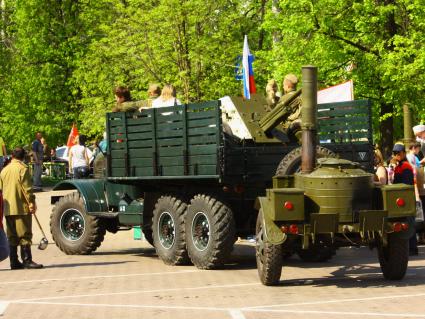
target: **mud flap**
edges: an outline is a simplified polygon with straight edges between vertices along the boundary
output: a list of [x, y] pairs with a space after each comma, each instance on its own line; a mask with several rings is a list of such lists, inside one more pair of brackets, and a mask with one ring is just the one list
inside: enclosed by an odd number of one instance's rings
[[283, 243], [287, 240], [287, 235], [281, 231], [279, 227], [275, 223], [272, 219], [271, 216], [272, 207], [270, 207], [269, 202], [266, 197], [259, 197], [257, 200], [256, 206], [258, 209], [261, 208], [263, 212], [263, 220], [262, 220], [265, 239], [270, 243], [274, 245], [278, 245]]

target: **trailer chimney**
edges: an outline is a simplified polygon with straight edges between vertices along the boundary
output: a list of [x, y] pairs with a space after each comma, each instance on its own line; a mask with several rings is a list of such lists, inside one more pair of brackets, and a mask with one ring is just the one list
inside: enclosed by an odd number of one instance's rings
[[404, 142], [407, 147], [409, 143], [414, 142], [414, 138], [412, 128], [413, 127], [412, 122], [412, 115], [410, 107], [411, 106], [407, 103], [403, 105], [403, 116], [404, 124], [403, 122], [404, 128]]
[[316, 163], [317, 125], [317, 67], [313, 66], [302, 66], [302, 115], [301, 119], [302, 135], [302, 152], [301, 173], [306, 174], [311, 173], [314, 169]]

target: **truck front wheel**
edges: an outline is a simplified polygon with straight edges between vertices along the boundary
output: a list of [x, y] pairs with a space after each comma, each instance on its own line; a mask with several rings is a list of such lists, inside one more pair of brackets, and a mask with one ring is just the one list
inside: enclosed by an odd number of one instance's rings
[[378, 255], [381, 268], [384, 278], [390, 280], [398, 280], [402, 279], [405, 275], [407, 269], [409, 256], [409, 244], [408, 239], [405, 239], [395, 233], [390, 233], [387, 240], [388, 242], [386, 247], [383, 247], [381, 241], [378, 242]]
[[199, 194], [195, 196], [191, 201], [186, 220], [186, 231], [188, 252], [191, 260], [195, 266], [201, 269], [211, 269], [224, 264], [232, 251], [235, 237], [235, 227], [233, 214], [230, 208], [220, 201], [213, 197]]
[[282, 245], [274, 245], [268, 242], [267, 241], [264, 232], [262, 220], [264, 216], [261, 209], [258, 214], [256, 225], [256, 260], [258, 273], [261, 281], [264, 285], [268, 286], [277, 285], [279, 282], [281, 276], [283, 256]]
[[170, 265], [174, 265], [187, 264], [189, 261], [185, 241], [185, 231], [184, 222], [186, 213], [187, 205], [184, 201], [176, 197], [169, 195], [165, 196], [161, 196], [156, 203], [153, 213], [152, 227], [153, 233], [153, 243], [158, 255], [163, 262]]
[[96, 217], [88, 215], [82, 198], [79, 193], [72, 193], [61, 198], [54, 206], [50, 219], [50, 228], [53, 239], [58, 247], [65, 253], [69, 255], [76, 254], [89, 254], [97, 249], [101, 244], [104, 238], [105, 232], [105, 228], [101, 220]]

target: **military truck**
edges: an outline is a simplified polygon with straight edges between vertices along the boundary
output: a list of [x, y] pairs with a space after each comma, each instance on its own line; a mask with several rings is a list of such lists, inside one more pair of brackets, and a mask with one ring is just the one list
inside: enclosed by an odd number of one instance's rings
[[408, 241], [415, 231], [414, 218], [416, 213], [413, 186], [404, 184], [388, 185], [377, 185], [373, 183], [373, 175], [367, 172], [356, 163], [345, 159], [323, 158], [316, 161], [315, 150], [317, 123], [316, 107], [317, 103], [317, 69], [313, 67], [303, 67], [302, 146], [302, 156], [301, 171], [291, 175], [277, 173], [273, 180], [273, 187], [266, 190], [266, 194], [258, 198], [256, 206], [259, 211], [256, 228], [256, 255], [258, 272], [261, 282], [265, 285], [274, 285], [278, 283], [281, 276], [283, 256], [296, 252], [305, 258], [327, 259], [331, 255], [335, 248], [347, 246], [367, 246], [377, 248], [380, 265], [385, 278], [392, 280], [403, 279], [407, 268], [409, 255]]
[[[165, 263], [175, 265], [191, 262], [199, 268], [210, 269], [224, 264], [237, 238], [255, 234], [257, 211], [254, 204], [257, 198], [263, 196], [272, 185], [272, 178], [275, 174], [288, 175], [298, 171], [301, 163], [301, 149], [296, 141], [290, 140], [280, 128], [280, 123], [288, 116], [286, 107], [293, 99], [286, 100], [268, 114], [268, 102], [261, 96], [254, 94], [250, 100], [237, 97], [199, 103], [143, 110], [139, 112], [106, 113], [106, 125], [108, 144], [105, 169], [95, 179], [81, 180], [67, 180], [55, 185], [55, 190], [76, 190], [73, 194], [52, 197], [53, 209], [50, 222], [52, 236], [57, 246], [67, 254], [89, 254], [100, 246], [106, 231], [112, 232], [137, 226], [141, 227], [146, 239], [154, 246], [158, 255]], [[317, 157], [335, 156], [359, 162], [368, 170], [372, 170], [373, 150], [370, 115], [370, 104], [367, 100], [320, 105], [318, 112], [320, 144], [317, 148]], [[293, 98], [297, 98], [302, 92], [298, 91]]]

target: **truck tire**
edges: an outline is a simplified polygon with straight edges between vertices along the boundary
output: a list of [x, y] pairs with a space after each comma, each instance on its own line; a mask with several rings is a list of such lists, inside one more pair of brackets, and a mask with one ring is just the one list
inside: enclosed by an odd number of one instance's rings
[[172, 195], [165, 195], [167, 196], [162, 196], [158, 199], [153, 212], [152, 224], [153, 236], [153, 244], [159, 257], [165, 264], [172, 265], [188, 264], [189, 260], [186, 247], [185, 238], [185, 229], [184, 225], [187, 208], [187, 204], [182, 200]]
[[282, 264], [283, 258], [282, 245], [274, 245], [267, 242], [264, 235], [262, 224], [263, 215], [262, 210], [260, 210], [257, 217], [256, 228], [256, 260], [258, 273], [261, 281], [264, 285], [268, 286], [277, 285], [280, 279], [282, 270]]
[[[293, 150], [286, 155], [281, 161], [278, 166], [276, 172], [276, 176], [292, 175], [300, 170], [301, 166], [301, 158], [302, 148], [298, 147]], [[337, 156], [335, 153], [328, 149], [317, 145], [316, 150], [316, 154], [317, 158], [322, 158], [327, 157], [332, 158], [336, 158]]]
[[382, 272], [385, 279], [392, 280], [401, 280], [405, 275], [407, 269], [409, 256], [409, 240], [402, 237], [395, 233], [390, 233], [388, 236], [388, 243], [387, 247], [383, 247], [381, 241], [378, 242], [378, 256]]
[[152, 246], [154, 246], [153, 235], [153, 231], [151, 227], [147, 228], [142, 226], [142, 230], [145, 240]]
[[333, 248], [327, 247], [310, 247], [306, 250], [302, 249], [298, 249], [297, 253], [301, 260], [302, 260], [306, 262], [325, 262], [331, 259], [334, 254], [335, 254], [335, 250]]
[[157, 201], [160, 196], [156, 193], [151, 193], [145, 192], [143, 202], [144, 206], [143, 219], [143, 224], [141, 227], [143, 233], [146, 240], [150, 245], [154, 246], [153, 241], [152, 219], [153, 215], [153, 211], [155, 207], [155, 205]]
[[186, 239], [189, 256], [192, 262], [197, 268], [204, 269], [212, 269], [222, 265], [226, 262], [232, 250], [235, 239], [235, 224], [232, 210], [222, 202], [215, 198], [207, 195], [199, 194], [192, 199], [188, 209], [186, 221]]
[[69, 255], [84, 255], [89, 254], [97, 249], [102, 243], [106, 231], [101, 219], [87, 214], [83, 199], [79, 193], [72, 193], [59, 199], [53, 208], [50, 218], [50, 228], [53, 239], [60, 250]]

